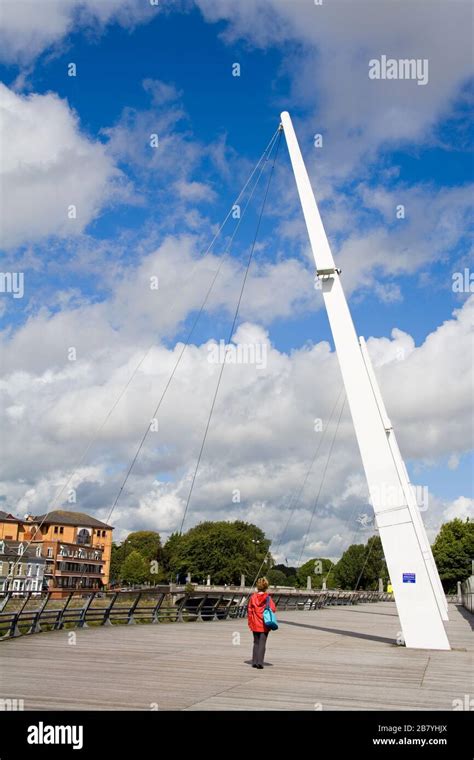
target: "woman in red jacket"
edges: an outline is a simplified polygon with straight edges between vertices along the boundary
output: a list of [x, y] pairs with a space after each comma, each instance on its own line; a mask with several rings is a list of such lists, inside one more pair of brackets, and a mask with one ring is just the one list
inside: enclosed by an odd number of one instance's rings
[[274, 603], [267, 591], [270, 582], [265, 578], [259, 578], [256, 585], [258, 591], [253, 593], [248, 602], [248, 624], [250, 629], [253, 633], [253, 638], [254, 642], [253, 646], [252, 667], [259, 669], [263, 669], [264, 658], [267, 638], [270, 629], [264, 624], [263, 615], [268, 598], [270, 601], [270, 609], [275, 612], [276, 608]]

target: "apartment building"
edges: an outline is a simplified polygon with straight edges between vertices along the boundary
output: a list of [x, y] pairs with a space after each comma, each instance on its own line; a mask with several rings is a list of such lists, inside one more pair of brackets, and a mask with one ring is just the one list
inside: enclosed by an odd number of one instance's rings
[[76, 588], [99, 589], [109, 584], [113, 526], [108, 525], [85, 513], [62, 510], [54, 510], [46, 514], [38, 515], [28, 515], [24, 522], [25, 538], [35, 544], [40, 542], [43, 548], [42, 553], [47, 561], [45, 573], [50, 588], [72, 589]]
[[2, 538], [0, 542], [0, 594], [8, 591], [21, 593], [28, 592], [42, 592], [45, 583], [44, 576], [46, 561], [42, 554], [42, 545], [29, 545], [24, 541], [7, 540]]
[[9, 513], [0, 510], [0, 539], [11, 540], [9, 541], [22, 540], [24, 534], [23, 521]]
[[[43, 573], [42, 584], [54, 592], [54, 596], [63, 596], [75, 589], [97, 590], [107, 586], [109, 582], [112, 545], [112, 527], [85, 513], [62, 510], [56, 510], [40, 515], [27, 515], [23, 520], [0, 510], [0, 540], [22, 542], [43, 558]], [[19, 589], [22, 576], [18, 575], [15, 586]], [[3, 581], [8, 580], [6, 575]]]

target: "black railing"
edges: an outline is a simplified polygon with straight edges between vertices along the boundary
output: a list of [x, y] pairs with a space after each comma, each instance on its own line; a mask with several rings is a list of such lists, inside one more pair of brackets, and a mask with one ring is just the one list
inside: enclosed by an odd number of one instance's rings
[[[177, 587], [164, 586], [138, 591], [93, 592], [89, 593], [72, 591], [63, 599], [54, 598], [52, 592], [28, 593], [8, 592], [0, 601], [0, 640], [43, 631], [117, 624], [190, 622], [195, 621], [214, 621], [245, 617], [250, 590], [241, 589], [213, 588], [207, 591], [186, 591]], [[315, 610], [332, 605], [343, 605], [392, 600], [393, 595], [374, 591], [310, 591], [269, 589], [278, 611], [295, 610]]]

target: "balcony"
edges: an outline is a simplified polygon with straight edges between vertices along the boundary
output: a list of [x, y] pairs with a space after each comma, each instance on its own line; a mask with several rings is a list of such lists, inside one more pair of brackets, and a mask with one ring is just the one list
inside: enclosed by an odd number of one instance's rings
[[103, 578], [103, 573], [99, 572], [74, 571], [68, 570], [62, 570], [56, 569], [53, 576], [61, 577], [65, 577], [67, 576], [79, 578], [81, 577], [94, 578]]
[[101, 559], [80, 557], [76, 556], [66, 555], [58, 553], [56, 557], [56, 561], [68, 561], [84, 563], [104, 564], [106, 560]]

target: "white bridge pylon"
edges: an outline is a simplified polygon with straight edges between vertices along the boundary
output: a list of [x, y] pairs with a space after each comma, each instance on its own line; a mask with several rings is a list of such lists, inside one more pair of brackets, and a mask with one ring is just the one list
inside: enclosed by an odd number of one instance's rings
[[358, 339], [342, 286], [339, 269], [336, 268], [289, 113], [283, 112], [281, 119], [313, 254], [347, 396], [377, 524], [391, 581], [405, 645], [410, 648], [449, 650], [450, 646], [443, 622], [447, 618], [447, 603], [415, 496], [388, 417], [363, 338]]

